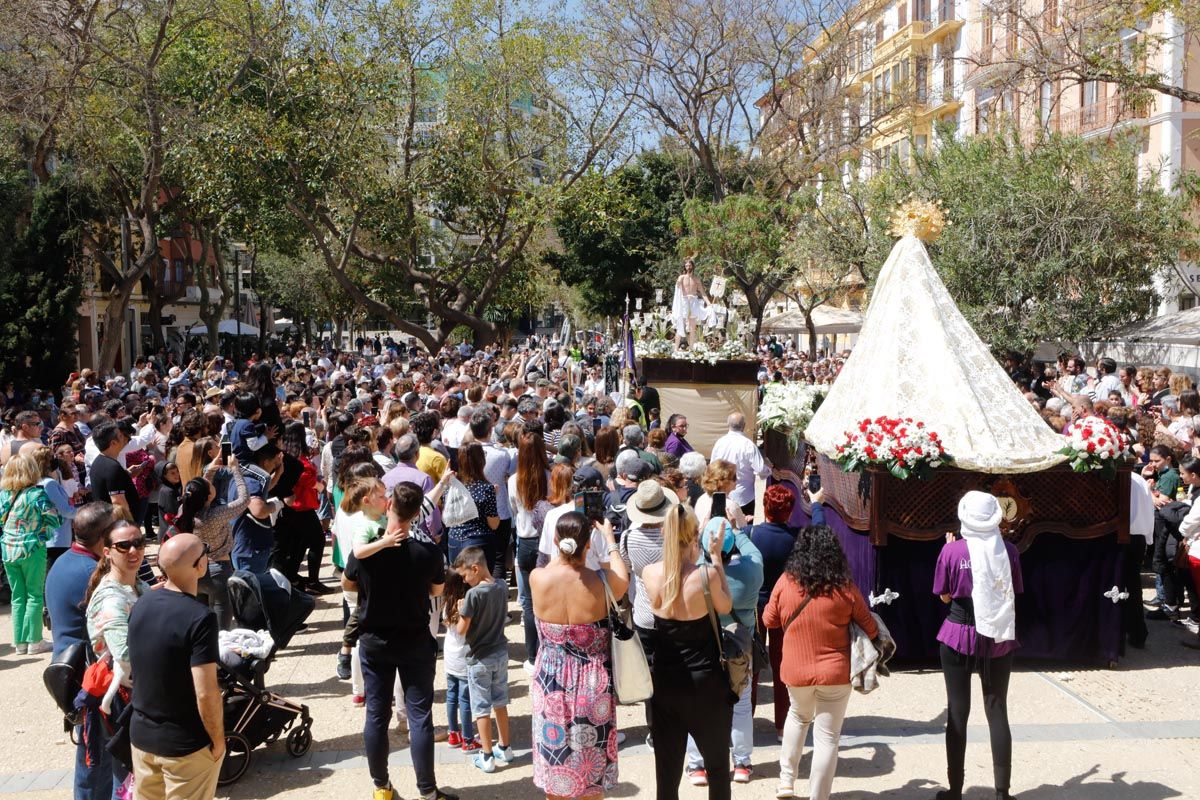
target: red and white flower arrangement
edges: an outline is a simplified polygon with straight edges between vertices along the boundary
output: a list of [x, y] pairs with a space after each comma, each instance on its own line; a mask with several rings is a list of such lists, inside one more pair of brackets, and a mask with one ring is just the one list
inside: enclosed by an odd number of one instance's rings
[[914, 475], [925, 479], [933, 469], [953, 461], [952, 456], [947, 453], [937, 433], [928, 429], [924, 423], [908, 418], [881, 417], [862, 420], [857, 427], [846, 432], [844, 442], [838, 446], [836, 460], [846, 472], [858, 471], [870, 467], [884, 468], [900, 480]]
[[1129, 440], [1115, 425], [1105, 418], [1094, 416], [1090, 416], [1073, 423], [1066, 435], [1067, 445], [1058, 452], [1068, 457], [1069, 463], [1073, 471], [1081, 473], [1099, 469], [1113, 475], [1119, 463], [1131, 456]]

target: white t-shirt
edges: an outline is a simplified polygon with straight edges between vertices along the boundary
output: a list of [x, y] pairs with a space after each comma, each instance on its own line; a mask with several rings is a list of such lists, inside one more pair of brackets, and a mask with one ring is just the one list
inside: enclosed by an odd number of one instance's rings
[[444, 642], [444, 651], [445, 673], [460, 678], [467, 678], [467, 645], [464, 637], [458, 633], [455, 626], [448, 626]]
[[[558, 549], [555, 543], [555, 530], [558, 521], [565, 513], [576, 510], [574, 500], [555, 507], [546, 514], [539, 541], [539, 552], [552, 558]], [[599, 530], [593, 529], [587, 553], [585, 559], [585, 566], [593, 571], [598, 570], [609, 563], [609, 555], [603, 534]]]

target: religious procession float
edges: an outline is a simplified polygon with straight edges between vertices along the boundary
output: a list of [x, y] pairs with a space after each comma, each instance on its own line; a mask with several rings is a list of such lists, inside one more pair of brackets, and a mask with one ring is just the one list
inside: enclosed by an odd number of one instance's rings
[[895, 215], [892, 232], [900, 236], [878, 278], [857, 344], [827, 395], [813, 387], [789, 389], [793, 396], [768, 396], [763, 405], [767, 457], [794, 475], [788, 484], [799, 498], [792, 523], [809, 524], [811, 508], [806, 493], [796, 486], [811, 448], [823, 489], [826, 521], [838, 534], [857, 583], [888, 625], [904, 658], [928, 659], [936, 656], [936, 635], [947, 609], [932, 593], [934, 567], [947, 533], [958, 529], [957, 502], [969, 489], [995, 494], [1003, 509], [1002, 534], [1020, 550], [1025, 592], [1016, 599], [1021, 658], [1114, 663], [1123, 650], [1121, 598], [1141, 587], [1123, 585], [1122, 562], [1129, 535], [1130, 458], [1123, 436], [1108, 421], [1093, 417], [1075, 425], [1069, 437], [1054, 432], [1022, 395], [957, 308], [930, 261], [923, 239], [930, 242], [946, 223], [936, 204], [912, 200]]

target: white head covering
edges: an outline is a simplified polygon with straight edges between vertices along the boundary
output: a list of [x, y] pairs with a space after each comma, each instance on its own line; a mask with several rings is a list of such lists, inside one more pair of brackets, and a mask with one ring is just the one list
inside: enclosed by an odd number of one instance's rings
[[971, 490], [959, 501], [958, 512], [962, 534], [968, 546], [972, 575], [972, 599], [977, 633], [999, 642], [1015, 640], [1015, 603], [1011, 567], [1006, 548], [998, 526], [1004, 514], [996, 498], [989, 493]]

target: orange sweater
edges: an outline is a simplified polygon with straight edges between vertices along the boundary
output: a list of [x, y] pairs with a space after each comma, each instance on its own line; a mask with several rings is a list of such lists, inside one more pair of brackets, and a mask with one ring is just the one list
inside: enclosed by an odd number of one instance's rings
[[[815, 597], [803, 610], [784, 634], [781, 679], [788, 686], [842, 685], [850, 683], [849, 626], [853, 620], [873, 639], [878, 635], [878, 628], [860, 591], [852, 584], [825, 597]], [[790, 575], [784, 574], [776, 584], [762, 616], [763, 625], [768, 628], [781, 628], [794, 617], [807, 594]]]

